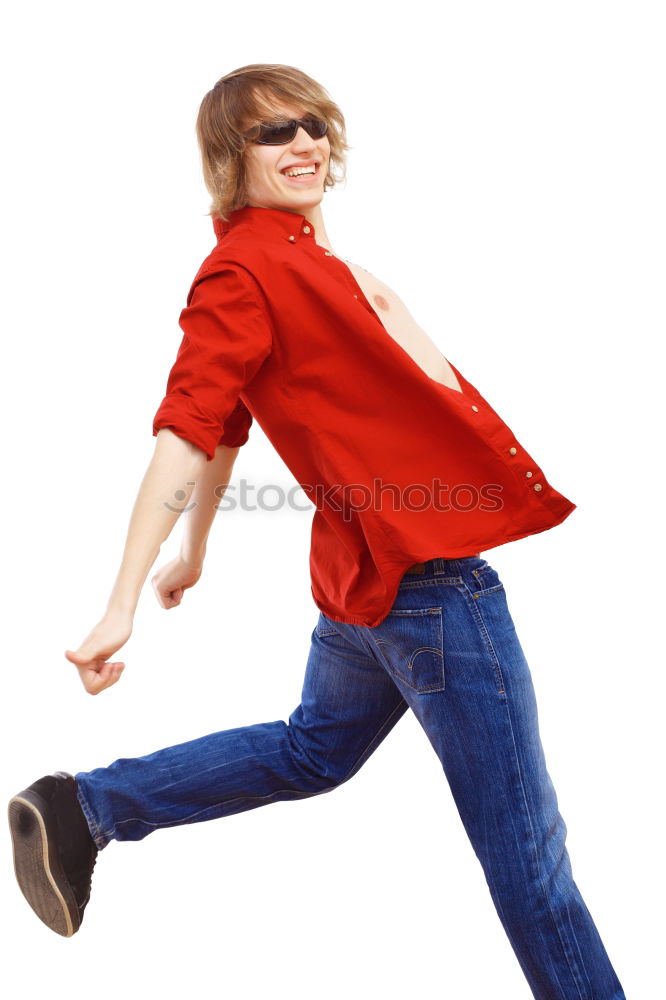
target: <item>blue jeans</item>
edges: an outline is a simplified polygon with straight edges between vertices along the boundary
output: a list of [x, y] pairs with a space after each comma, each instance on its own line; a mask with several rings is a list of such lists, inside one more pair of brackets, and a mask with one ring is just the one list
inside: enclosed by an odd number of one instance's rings
[[405, 574], [389, 616], [376, 628], [337, 623], [321, 613], [312, 634], [301, 702], [289, 718], [218, 732], [135, 759], [118, 759], [108, 767], [76, 773], [79, 800], [99, 850], [113, 840], [140, 840], [160, 828], [215, 819], [278, 801], [300, 799], [331, 791], [354, 775], [409, 708], [415, 713], [442, 765], [458, 811], [483, 870], [496, 911], [536, 999], [549, 1000], [625, 1000], [625, 995], [574, 879], [565, 840], [567, 831], [548, 772], [538, 730], [537, 706], [530, 671], [516, 633], [499, 574], [480, 555], [465, 558], [428, 560], [422, 575]]

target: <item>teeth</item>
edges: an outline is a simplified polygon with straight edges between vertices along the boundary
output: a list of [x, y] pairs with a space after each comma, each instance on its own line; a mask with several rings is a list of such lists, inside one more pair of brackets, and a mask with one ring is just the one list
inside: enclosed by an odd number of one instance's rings
[[316, 171], [316, 167], [310, 167], [306, 168], [295, 168], [284, 172], [286, 176], [297, 176], [306, 173], [314, 174]]

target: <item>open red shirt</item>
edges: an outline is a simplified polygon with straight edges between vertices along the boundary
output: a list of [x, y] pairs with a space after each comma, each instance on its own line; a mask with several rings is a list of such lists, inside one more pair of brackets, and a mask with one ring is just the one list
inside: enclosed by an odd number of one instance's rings
[[373, 627], [381, 623], [394, 603], [401, 578], [413, 563], [436, 557], [454, 558], [472, 555], [560, 524], [577, 506], [555, 490], [509, 428], [470, 382], [449, 362], [463, 390], [462, 394], [430, 378], [384, 327], [347, 265], [316, 242], [314, 225], [303, 215], [277, 209], [247, 206], [230, 213], [229, 222], [213, 219], [217, 243], [196, 274], [179, 320], [184, 335], [153, 423], [153, 436], [164, 426], [202, 449], [211, 460], [218, 444], [243, 445], [254, 417], [314, 505], [310, 559], [311, 587], [315, 605], [334, 621]]

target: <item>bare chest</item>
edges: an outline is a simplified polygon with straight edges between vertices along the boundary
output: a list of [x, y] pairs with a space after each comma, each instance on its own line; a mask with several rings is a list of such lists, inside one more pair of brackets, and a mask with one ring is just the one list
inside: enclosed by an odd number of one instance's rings
[[423, 329], [417, 324], [405, 305], [395, 292], [365, 269], [349, 261], [345, 261], [366, 298], [378, 316], [387, 333], [409, 354], [412, 359], [431, 379], [458, 391], [463, 392], [459, 382], [449, 363]]

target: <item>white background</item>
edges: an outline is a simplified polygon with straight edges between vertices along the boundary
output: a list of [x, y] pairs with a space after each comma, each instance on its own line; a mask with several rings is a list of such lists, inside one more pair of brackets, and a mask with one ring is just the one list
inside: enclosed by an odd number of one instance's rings
[[[444, 2], [437, 16], [424, 2], [359, 4], [73, 3], [14, 5], [2, 29], [3, 475], [3, 610], [2, 791], [6, 799], [46, 772], [87, 770], [222, 729], [286, 718], [297, 705], [315, 617], [308, 572], [311, 512], [232, 511], [214, 523], [203, 579], [169, 614], [160, 608], [146, 582], [118, 684], [93, 699], [62, 652], [77, 647], [103, 613], [118, 568], [132, 505], [155, 445], [150, 427], [181, 337], [177, 319], [194, 275], [215, 242], [193, 129], [200, 101], [219, 77], [244, 64], [267, 61], [296, 65], [320, 81], [345, 113], [351, 145], [347, 185], [324, 195], [324, 219], [335, 251], [392, 284], [437, 344], [501, 415], [556, 488], [579, 506], [561, 526], [485, 553], [502, 578], [536, 688], [542, 740], [564, 818], [573, 873], [630, 1000], [663, 997], [662, 729], [664, 229], [664, 37], [657, 2]], [[60, 939], [36, 919], [15, 885], [7, 825], [0, 830], [3, 967], [23, 980], [22, 997], [215, 996], [254, 999], [284, 994], [295, 1000], [419, 996], [520, 1000], [531, 994], [498, 918], [437, 758], [409, 712], [352, 781], [329, 795], [265, 807], [221, 820], [158, 831], [140, 843], [114, 842], [98, 857], [91, 899], [78, 935]], [[256, 422], [233, 470], [235, 480], [295, 484]], [[177, 524], [152, 572], [178, 550], [181, 526]]]

